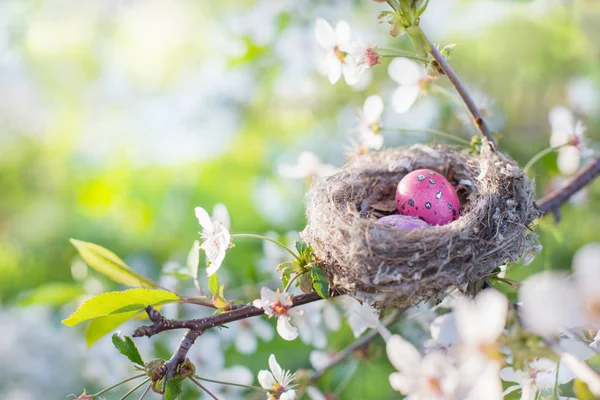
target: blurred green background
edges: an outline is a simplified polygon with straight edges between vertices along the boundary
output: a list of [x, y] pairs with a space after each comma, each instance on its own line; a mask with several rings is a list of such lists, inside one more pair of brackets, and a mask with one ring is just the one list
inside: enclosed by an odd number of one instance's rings
[[[333, 86], [316, 69], [320, 55], [314, 36], [314, 20], [321, 16], [332, 23], [343, 18], [366, 43], [410, 49], [407, 38], [392, 39], [375, 18], [385, 5], [367, 1], [145, 1], [1, 0], [0, 5], [0, 309], [2, 316], [0, 355], [0, 392], [2, 398], [63, 398], [70, 393], [102, 388], [103, 379], [77, 369], [92, 358], [101, 365], [101, 352], [86, 352], [83, 332], [60, 326], [60, 320], [75, 308], [73, 297], [121, 288], [81, 266], [69, 237], [97, 243], [113, 250], [137, 270], [157, 279], [167, 261], [182, 263], [200, 228], [192, 210], [197, 205], [210, 210], [215, 203], [225, 203], [231, 215], [233, 233], [302, 230], [306, 181], [285, 179], [276, 173], [280, 164], [294, 164], [301, 151], [314, 151], [324, 162], [341, 167], [358, 111], [369, 94], [381, 94], [386, 104], [384, 126], [406, 128], [433, 127], [469, 137], [476, 133], [458, 117], [459, 109], [434, 93], [423, 96], [407, 114], [397, 115], [387, 103], [396, 84], [387, 76], [387, 58], [353, 88], [341, 81]], [[501, 148], [523, 164], [549, 144], [550, 128], [547, 115], [553, 106], [566, 106], [587, 125], [591, 148], [600, 136], [600, 3], [594, 0], [480, 1], [433, 0], [421, 24], [435, 43], [458, 43], [451, 60], [460, 76], [477, 93], [493, 100], [486, 105], [492, 127], [503, 134]], [[589, 186], [585, 201], [564, 207], [559, 226], [548, 216], [538, 226], [544, 251], [529, 266], [515, 268], [510, 275], [520, 279], [542, 269], [568, 269], [574, 252], [583, 244], [600, 240], [600, 182]], [[229, 287], [246, 287], [238, 295], [247, 301], [257, 297], [258, 283], [270, 277], [257, 266], [264, 254], [261, 242], [241, 241], [229, 253], [221, 270]], [[244, 364], [254, 372], [267, 366], [268, 355], [274, 352], [285, 369], [308, 368], [308, 348], [297, 341], [291, 345], [278, 338], [260, 346], [255, 356], [242, 356], [229, 349], [227, 364]], [[354, 379], [342, 389], [341, 399], [392, 398], [386, 381], [391, 367], [381, 354], [361, 365]], [[532, 170], [541, 198], [560, 176], [555, 155], [549, 155]], [[32, 304], [31, 289], [63, 283], [50, 308]], [[385, 147], [434, 140], [417, 132], [410, 134], [385, 133]], [[344, 379], [345, 366], [325, 376], [323, 389], [332, 390]], [[332, 351], [352, 341], [346, 326], [329, 341]], [[13, 368], [14, 357], [30, 356], [23, 370]], [[154, 348], [164, 357], [174, 348], [158, 343]], [[39, 377], [54, 367], [56, 377]], [[29, 344], [40, 339], [38, 350]]]

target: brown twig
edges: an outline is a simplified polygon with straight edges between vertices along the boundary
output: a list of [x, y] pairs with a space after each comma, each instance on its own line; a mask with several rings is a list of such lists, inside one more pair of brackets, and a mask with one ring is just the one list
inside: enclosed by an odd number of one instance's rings
[[[146, 310], [154, 324], [149, 326], [142, 326], [136, 329], [133, 334], [134, 337], [140, 337], [145, 336], [150, 337], [164, 331], [176, 329], [189, 329], [201, 334], [208, 329], [223, 325], [228, 323], [264, 314], [264, 309], [255, 307], [251, 304], [246, 305], [235, 309], [231, 311], [199, 319], [181, 320], [172, 320], [164, 318], [159, 312], [150, 306]], [[304, 294], [293, 297], [293, 307], [303, 305], [323, 299], [315, 292], [308, 294]], [[339, 295], [335, 292], [332, 296]], [[155, 316], [157, 312], [160, 317]], [[154, 319], [150, 314], [154, 314]]]
[[[326, 366], [313, 372], [310, 376], [311, 380], [317, 380], [327, 371], [338, 364], [358, 350], [367, 346], [378, 336], [379, 332], [377, 329], [373, 329], [367, 334], [354, 342], [334, 355]], [[406, 310], [406, 308], [399, 310], [391, 317], [382, 324], [387, 327], [399, 321]]]
[[539, 210], [545, 213], [552, 212], [555, 216], [556, 222], [560, 222], [560, 206], [568, 200], [573, 195], [578, 191], [593, 181], [600, 173], [600, 157], [595, 157], [591, 162], [576, 175], [563, 187], [554, 191], [537, 202]]
[[489, 142], [492, 146], [493, 150], [497, 151], [497, 144], [482, 116], [479, 109], [467, 91], [465, 86], [445, 58], [440, 52], [435, 45], [431, 45], [429, 52], [448, 78], [466, 105], [471, 115], [476, 126], [480, 132]]
[[[177, 375], [179, 365], [180, 365], [185, 361], [188, 352], [201, 332], [192, 330], [188, 330], [181, 340], [177, 349], [170, 359], [162, 366], [162, 373], [165, 377], [163, 391], [166, 391], [166, 386], [168, 381]], [[161, 320], [165, 320], [163, 316]]]

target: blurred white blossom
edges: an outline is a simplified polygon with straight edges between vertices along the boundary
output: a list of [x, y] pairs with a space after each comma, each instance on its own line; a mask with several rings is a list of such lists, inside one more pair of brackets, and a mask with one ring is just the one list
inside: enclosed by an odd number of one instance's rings
[[511, 386], [505, 390], [504, 395], [516, 390], [522, 390], [521, 400], [533, 400], [539, 391], [549, 390], [553, 391], [555, 384], [564, 384], [574, 379], [575, 375], [563, 365], [558, 367], [559, 362], [545, 358], [541, 358], [533, 361], [528, 364], [528, 369], [524, 371], [515, 370], [511, 367], [503, 368], [500, 372], [500, 376], [502, 380], [516, 383], [516, 385]]
[[261, 290], [261, 299], [254, 300], [253, 304], [255, 307], [263, 309], [269, 317], [277, 316], [277, 331], [282, 338], [289, 341], [296, 339], [298, 335], [298, 328], [291, 325], [290, 320], [291, 317], [300, 314], [300, 312], [292, 308], [292, 296], [287, 293], [278, 291], [279, 289], [275, 292], [264, 286]]
[[295, 390], [294, 389], [296, 385], [293, 382], [296, 376], [287, 370], [283, 370], [277, 362], [275, 357], [272, 353], [269, 358], [269, 365], [270, 371], [264, 370], [259, 371], [258, 380], [263, 388], [269, 390], [267, 396], [267, 400], [279, 399], [280, 400], [294, 400], [296, 396]]
[[316, 21], [315, 34], [317, 42], [327, 51], [323, 65], [323, 71], [328, 77], [331, 84], [335, 84], [343, 74], [346, 83], [350, 85], [357, 83], [362, 69], [359, 69], [357, 62], [353, 56], [348, 53], [352, 50], [352, 45], [350, 41], [351, 35], [350, 25], [345, 21], [340, 21], [336, 24], [335, 29], [324, 19], [318, 18]]
[[[195, 207], [195, 214], [199, 222], [203, 229], [201, 236], [204, 241], [199, 247], [205, 251], [208, 264], [206, 271], [209, 276], [215, 273], [221, 265], [225, 257], [226, 252], [231, 242], [231, 237], [228, 229], [221, 220], [214, 221], [202, 207]], [[216, 209], [220, 215], [215, 217], [222, 218], [226, 216], [225, 223], [229, 224], [227, 210], [223, 211], [224, 206]]]
[[359, 143], [364, 146], [371, 149], [380, 150], [383, 145], [384, 138], [380, 131], [382, 125], [381, 118], [384, 108], [383, 99], [378, 95], [371, 95], [365, 101], [362, 110], [359, 114], [358, 126], [357, 127]]
[[344, 309], [350, 327], [355, 337], [357, 338], [365, 331], [370, 328], [377, 328], [379, 325], [379, 311], [370, 306], [367, 301], [360, 301], [348, 295], [345, 295], [340, 297], [341, 304]]
[[392, 102], [392, 106], [397, 113], [404, 113], [410, 109], [416, 101], [422, 91], [423, 83], [429, 79], [424, 68], [415, 62], [405, 58], [394, 58], [388, 67], [389, 76], [400, 85], [393, 93]]
[[[224, 382], [229, 382], [248, 386], [253, 384], [254, 378], [253, 374], [247, 367], [240, 365], [236, 365], [231, 367], [216, 370], [210, 375], [206, 376], [207, 378]], [[219, 400], [236, 400], [244, 398], [243, 394], [246, 388], [233, 385], [219, 384], [203, 381], [202, 384], [206, 386]], [[202, 399], [214, 399], [204, 392]]]
[[333, 165], [322, 163], [320, 159], [313, 153], [309, 152], [302, 152], [298, 157], [296, 164], [281, 164], [278, 168], [278, 172], [281, 177], [292, 179], [310, 179], [316, 177], [325, 177], [333, 174], [338, 170]]
[[268, 343], [273, 339], [274, 335], [273, 329], [269, 323], [259, 318], [251, 318], [249, 319], [244, 319], [230, 325], [229, 329], [228, 329], [223, 332], [223, 336], [233, 341], [235, 347], [241, 354], [254, 354], [258, 346], [258, 338]]
[[567, 98], [570, 105], [576, 111], [581, 112], [589, 116], [592, 116], [597, 113], [600, 107], [600, 93], [597, 86], [594, 81], [588, 78], [579, 76], [581, 77], [575, 77], [570, 80], [567, 87]]
[[452, 362], [440, 353], [431, 353], [422, 357], [416, 348], [410, 343], [398, 335], [392, 335], [386, 346], [387, 355], [391, 363], [398, 371], [390, 375], [389, 380], [393, 389], [407, 395], [406, 399], [411, 400], [444, 399], [455, 399], [455, 392], [459, 385], [459, 374]]

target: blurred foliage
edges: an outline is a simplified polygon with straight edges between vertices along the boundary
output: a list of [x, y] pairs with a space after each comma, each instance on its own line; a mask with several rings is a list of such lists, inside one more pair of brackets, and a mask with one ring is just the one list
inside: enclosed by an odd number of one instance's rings
[[[386, 65], [374, 68], [372, 85], [358, 90], [339, 83], [332, 87], [315, 69], [313, 24], [316, 17], [346, 20], [381, 46], [411, 48], [405, 39], [393, 40], [374, 19], [382, 6], [372, 2], [293, 2], [278, 5], [273, 1], [175, 2], [138, 2], [110, 1], [103, 5], [63, 0], [0, 2], [0, 264], [0, 301], [9, 307], [43, 301], [57, 307], [85, 291], [90, 294], [90, 275], [101, 282], [103, 290], [121, 289], [91, 271], [77, 267], [76, 250], [67, 242], [70, 237], [100, 244], [121, 256], [134, 269], [158, 281], [161, 267], [170, 260], [184, 264], [185, 256], [199, 229], [192, 208], [223, 203], [230, 209], [233, 233], [302, 230], [305, 183], [280, 180], [275, 171], [281, 162], [293, 163], [300, 151], [312, 150], [328, 162], [341, 165], [355, 111], [369, 94], [389, 94], [396, 85], [387, 76]], [[424, 28], [444, 25], [433, 33], [434, 41], [457, 44], [451, 61], [463, 79], [494, 99], [492, 120], [503, 120], [501, 147], [522, 164], [547, 145], [550, 132], [547, 116], [552, 105], [568, 105], [566, 92], [573, 77], [585, 77], [598, 90], [600, 86], [600, 2], [577, 0], [560, 3], [538, 1], [540, 12], [532, 13], [531, 2], [443, 1], [424, 17]], [[548, 216], [537, 226], [544, 249], [531, 265], [513, 268], [509, 276], [520, 279], [543, 269], [568, 269], [574, 252], [583, 244], [600, 240], [600, 182], [591, 185], [586, 204], [564, 206], [559, 226]], [[244, 300], [257, 297], [258, 283], [269, 277], [255, 267], [262, 256], [261, 242], [240, 239], [228, 254], [222, 269], [229, 289], [245, 284]], [[340, 388], [343, 399], [391, 398], [387, 377], [391, 370], [379, 345], [376, 357], [359, 362], [353, 379]], [[228, 363], [248, 365], [254, 372], [265, 367], [269, 353], [285, 353], [284, 369], [307, 368], [307, 346], [276, 339], [248, 357], [228, 350]], [[452, 105], [440, 102], [431, 127], [474, 134], [454, 116]], [[540, 197], [548, 191], [557, 172], [555, 155], [544, 158], [534, 169]], [[324, 375], [323, 387], [334, 391], [352, 367], [351, 362]], [[509, 7], [488, 24], [474, 23], [475, 6], [487, 16], [499, 3]], [[591, 139], [600, 140], [600, 112], [583, 115]], [[330, 338], [330, 349], [339, 349], [352, 340], [348, 327]], [[390, 146], [432, 138], [412, 135], [385, 137]], [[47, 283], [63, 289], [62, 298], [49, 288], [28, 297], [31, 290]], [[392, 114], [390, 126], [411, 123]], [[155, 344], [165, 358], [172, 349]]]

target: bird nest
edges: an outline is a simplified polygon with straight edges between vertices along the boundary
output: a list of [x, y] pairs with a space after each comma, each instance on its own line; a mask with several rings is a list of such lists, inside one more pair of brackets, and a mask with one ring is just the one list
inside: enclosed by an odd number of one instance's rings
[[[408, 306], [422, 300], [437, 300], [450, 290], [490, 275], [494, 269], [504, 264], [517, 261], [536, 245], [536, 236], [529, 227], [533, 220], [541, 215], [534, 202], [534, 191], [532, 183], [514, 161], [505, 155], [492, 152], [485, 140], [481, 154], [474, 155], [442, 145], [432, 147], [421, 145], [363, 154], [352, 159], [335, 175], [314, 181], [307, 202], [307, 227], [302, 233], [302, 238], [312, 245], [323, 269], [334, 286], [348, 292], [368, 292], [378, 301], [374, 305], [379, 308]], [[396, 213], [395, 190], [399, 181], [409, 172], [424, 168], [434, 170], [444, 175], [454, 186], [461, 202], [460, 218], [446, 225], [407, 230], [388, 228], [377, 222], [377, 218]]]

